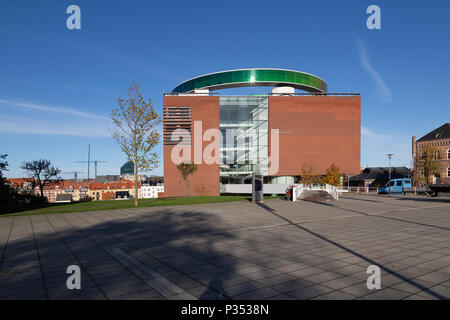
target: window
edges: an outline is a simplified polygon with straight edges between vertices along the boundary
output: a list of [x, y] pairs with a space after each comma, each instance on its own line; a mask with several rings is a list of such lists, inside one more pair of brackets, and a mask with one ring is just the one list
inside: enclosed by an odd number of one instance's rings
[[450, 149], [448, 149], [447, 152], [447, 159], [449, 159], [450, 161]]
[[397, 185], [396, 183], [397, 186], [402, 186], [402, 181], [401, 180], [397, 181]]
[[447, 177], [450, 177], [450, 166], [447, 170]]
[[434, 159], [436, 160], [440, 160], [440, 152], [438, 151], [436, 151], [434, 155]]

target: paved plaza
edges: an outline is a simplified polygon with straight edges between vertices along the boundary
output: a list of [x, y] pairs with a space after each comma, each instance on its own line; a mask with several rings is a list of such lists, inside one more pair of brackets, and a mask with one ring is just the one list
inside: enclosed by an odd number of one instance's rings
[[[322, 202], [289, 202], [279, 199], [266, 200], [263, 204], [253, 204], [249, 201], [182, 206], [26, 216], [0, 217], [0, 299], [446, 299], [450, 298], [450, 198], [404, 197], [386, 197], [359, 195], [346, 195], [338, 201]], [[368, 276], [366, 270], [372, 264], [381, 268], [381, 290], [368, 290], [366, 283]], [[69, 276], [66, 272], [68, 265], [78, 265], [81, 270], [81, 289], [68, 290], [66, 281]]]

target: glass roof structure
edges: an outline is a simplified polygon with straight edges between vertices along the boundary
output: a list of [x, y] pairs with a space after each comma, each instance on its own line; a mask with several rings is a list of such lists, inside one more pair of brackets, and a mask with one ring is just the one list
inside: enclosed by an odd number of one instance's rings
[[172, 91], [175, 93], [192, 93], [197, 89], [203, 89], [216, 90], [229, 88], [259, 86], [274, 87], [287, 86], [313, 93], [327, 93], [327, 85], [325, 81], [314, 75], [300, 71], [281, 69], [271, 69], [253, 68], [251, 69], [228, 70], [199, 76], [185, 81], [176, 86]]

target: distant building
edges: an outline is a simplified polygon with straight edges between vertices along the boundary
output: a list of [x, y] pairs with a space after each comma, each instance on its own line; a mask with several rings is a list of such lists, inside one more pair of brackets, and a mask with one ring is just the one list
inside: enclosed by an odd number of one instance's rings
[[[98, 182], [90, 184], [89, 196], [95, 201], [100, 200], [117, 199], [117, 191], [120, 195], [127, 194], [134, 197], [136, 193], [135, 192], [135, 186], [133, 182], [128, 180], [121, 180], [111, 183], [100, 183]], [[141, 187], [139, 182], [138, 186], [138, 190], [137, 194], [139, 199], [141, 196]], [[123, 198], [122, 196], [118, 198]]]
[[425, 146], [431, 145], [437, 149], [436, 157], [439, 163], [439, 172], [432, 177], [433, 183], [443, 183], [450, 184], [450, 123], [446, 123], [438, 128], [430, 132], [422, 137], [416, 141], [416, 137], [414, 135], [412, 138], [412, 155], [415, 159], [416, 154], [420, 154]]
[[58, 203], [71, 203], [72, 201], [72, 195], [70, 194], [58, 194], [57, 193], [55, 202]]
[[135, 171], [134, 170], [134, 165], [131, 161], [127, 161], [120, 169], [120, 174], [121, 176], [126, 175], [134, 175]]
[[[115, 182], [104, 183], [100, 182], [79, 182], [71, 180], [65, 180], [57, 182], [45, 186], [43, 192], [48, 202], [58, 202], [58, 197], [64, 200], [66, 196], [61, 198], [61, 195], [70, 195], [73, 201], [79, 201], [89, 197], [91, 199], [95, 201], [100, 200], [109, 200], [117, 198], [116, 195], [117, 192], [126, 193], [134, 197], [135, 195], [135, 187], [133, 182], [126, 180], [119, 180]], [[138, 197], [141, 197], [140, 190], [140, 182], [138, 185]], [[37, 185], [35, 192], [39, 195], [39, 188]]]
[[[389, 167], [368, 167], [363, 169], [361, 173], [357, 175], [350, 177], [349, 182], [350, 186], [364, 186], [368, 183], [370, 187], [379, 187], [385, 185], [389, 180]], [[406, 167], [391, 167], [391, 179], [395, 179], [408, 178], [412, 177], [412, 170]]]
[[6, 178], [6, 183], [10, 185], [11, 187], [19, 189], [25, 191], [30, 191], [34, 189], [36, 184], [34, 178]]
[[162, 178], [158, 178], [160, 179], [152, 179], [141, 181], [141, 197], [144, 198], [160, 198], [164, 191], [164, 182]]
[[[43, 193], [49, 203], [60, 202], [68, 202], [81, 201], [89, 199], [94, 201], [105, 200], [112, 200], [133, 198], [137, 195], [138, 199], [147, 198], [155, 198], [162, 197], [164, 192], [164, 181], [162, 177], [153, 176], [151, 177], [142, 176], [143, 180], [138, 182], [137, 193], [135, 190], [135, 181], [119, 179], [113, 182], [102, 182], [91, 180], [87, 182], [71, 180], [52, 181], [44, 186]], [[13, 178], [7, 180], [7, 184], [21, 191], [31, 192], [40, 196], [40, 187], [36, 185], [33, 178]], [[108, 178], [104, 180], [107, 180], [118, 176], [103, 176]], [[129, 176], [134, 179], [134, 176], [130, 175]]]
[[100, 175], [96, 177], [96, 181], [99, 182], [106, 182], [104, 183], [111, 182], [117, 182], [120, 178], [120, 176], [118, 175]]
[[[126, 175], [121, 175], [120, 178], [122, 180], [126, 180], [134, 182], [135, 180], [135, 175], [133, 174], [124, 174]], [[139, 181], [144, 180], [147, 178], [146, 175], [138, 175], [138, 179]]]
[[[120, 179], [123, 180], [135, 181], [135, 172], [134, 163], [128, 161], [121, 167], [120, 172]], [[138, 175], [138, 180], [142, 180], [146, 179], [146, 175]]]
[[[73, 180], [61, 180], [63, 181], [53, 182], [43, 187], [43, 191], [44, 197], [46, 197], [48, 202], [56, 202], [58, 195], [63, 194], [67, 194], [71, 195], [72, 201], [78, 201], [88, 197], [89, 183], [85, 182], [81, 182]], [[36, 195], [40, 193], [40, 189], [39, 186], [36, 186], [35, 191]]]

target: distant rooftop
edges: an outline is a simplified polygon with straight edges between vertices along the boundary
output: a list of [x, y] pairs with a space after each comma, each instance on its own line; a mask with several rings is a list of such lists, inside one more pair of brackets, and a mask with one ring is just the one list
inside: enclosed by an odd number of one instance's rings
[[[367, 173], [378, 173], [387, 172], [389, 171], [389, 167], [366, 167], [366, 168], [362, 170], [362, 172]], [[393, 171], [400, 172], [408, 172], [412, 170], [406, 167], [392, 167], [390, 168], [393, 173]]]
[[450, 139], [450, 123], [445, 123], [445, 124], [438, 128], [430, 132], [424, 136], [417, 140], [417, 142], [432, 141], [432, 140], [445, 139]]
[[[368, 167], [362, 170], [360, 174], [350, 177], [350, 181], [367, 180], [381, 180], [379, 181], [389, 180], [389, 167]], [[391, 167], [391, 179], [404, 178], [409, 178], [412, 174], [412, 170], [406, 167]]]

